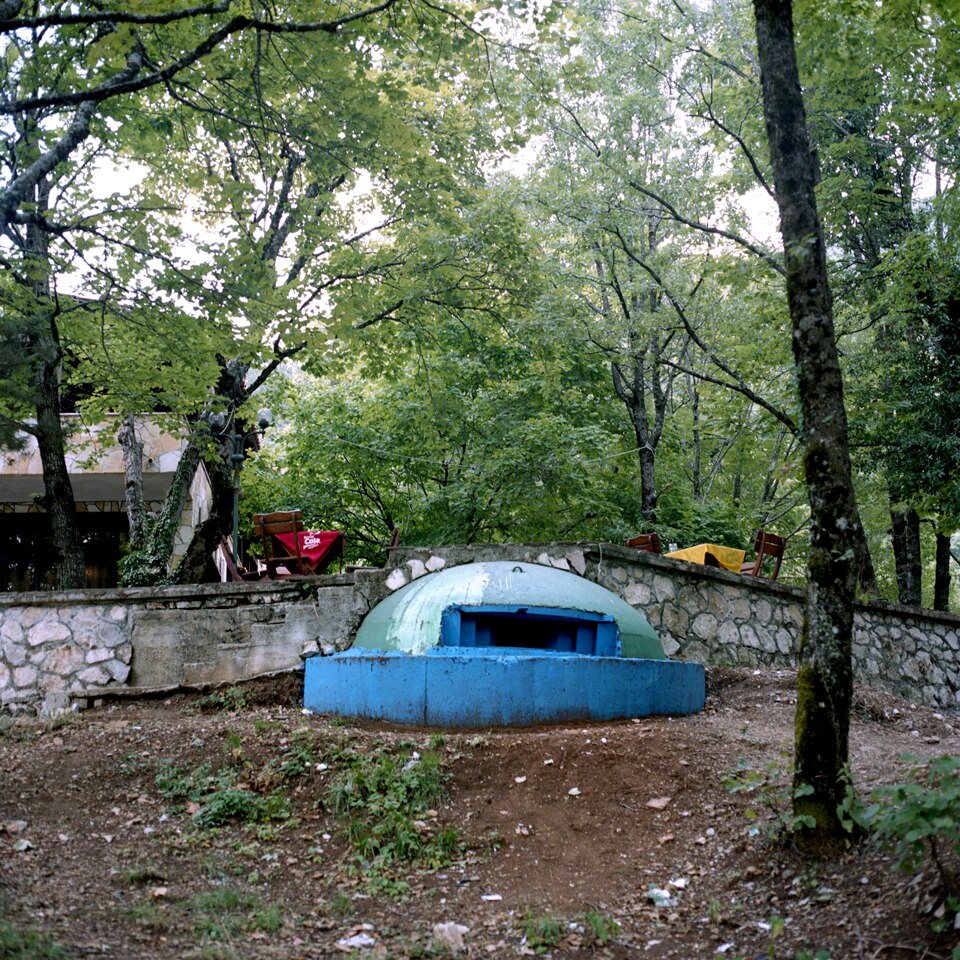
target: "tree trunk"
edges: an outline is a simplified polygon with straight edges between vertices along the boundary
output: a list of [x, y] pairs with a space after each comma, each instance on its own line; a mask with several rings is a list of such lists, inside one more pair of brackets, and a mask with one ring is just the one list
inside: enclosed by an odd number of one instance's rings
[[[26, 254], [34, 275], [32, 281], [35, 308], [43, 318], [43, 322], [34, 324], [28, 339], [32, 368], [32, 383], [35, 393], [37, 419], [35, 431], [44, 479], [43, 505], [48, 517], [56, 583], [59, 589], [82, 588], [85, 584], [84, 549], [76, 518], [76, 502], [66, 463], [63, 428], [60, 414], [59, 369], [62, 356], [56, 319], [56, 308], [50, 294], [49, 238], [38, 223], [30, 222], [26, 229]], [[49, 186], [43, 180], [36, 190], [36, 212], [41, 218], [48, 208]]]
[[131, 550], [139, 550], [143, 547], [146, 509], [143, 492], [143, 475], [142, 470], [143, 446], [137, 434], [135, 417], [131, 414], [124, 416], [123, 422], [118, 432], [118, 441], [122, 449], [125, 473], [125, 495], [127, 510], [130, 544]]
[[641, 488], [641, 513], [644, 523], [652, 527], [656, 524], [658, 499], [655, 474], [656, 458], [656, 442], [646, 409], [646, 390], [644, 382], [644, 362], [634, 356], [631, 382], [627, 381], [619, 364], [615, 362], [611, 365], [614, 387], [618, 396], [627, 408], [634, 430], [640, 468]]
[[852, 638], [854, 597], [859, 570], [858, 546], [863, 536], [853, 491], [842, 380], [836, 345], [822, 228], [816, 207], [817, 162], [809, 141], [797, 66], [790, 0], [754, 0], [763, 101], [784, 249], [787, 290], [792, 325], [794, 358], [803, 413], [804, 461], [811, 515], [807, 600], [799, 654], [793, 808], [797, 821], [796, 840], [803, 849], [819, 855], [832, 855], [844, 847], [846, 835], [837, 810], [845, 795], [852, 693]]
[[[55, 577], [58, 589], [82, 588], [85, 584], [84, 550], [77, 523], [74, 494], [65, 459], [65, 447], [60, 412], [57, 362], [51, 359], [41, 358], [34, 365], [34, 382], [37, 414], [36, 435], [44, 479], [44, 494], [42, 502], [48, 516], [52, 550], [55, 557]], [[40, 354], [50, 353], [50, 343], [34, 344]]]
[[950, 563], [951, 559], [951, 542], [949, 536], [938, 532], [936, 536], [936, 549], [934, 595], [934, 609], [940, 611], [949, 611], [949, 603], [951, 579]]
[[210, 516], [196, 528], [186, 552], [177, 567], [175, 577], [177, 583], [199, 583], [211, 579], [212, 557], [221, 539], [232, 526], [233, 485], [232, 473], [223, 457], [213, 457], [204, 460], [212, 488]]
[[891, 497], [890, 511], [892, 524], [892, 545], [895, 561], [899, 603], [909, 606], [918, 607], [922, 606], [922, 572], [920, 542], [920, 517], [913, 508], [901, 509]]

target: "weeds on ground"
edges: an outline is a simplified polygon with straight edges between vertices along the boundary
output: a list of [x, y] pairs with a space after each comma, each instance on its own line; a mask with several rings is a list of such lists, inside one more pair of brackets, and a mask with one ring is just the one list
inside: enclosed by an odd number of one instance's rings
[[33, 929], [21, 929], [5, 918], [0, 917], [0, 960], [67, 960], [67, 952], [46, 935]]
[[392, 895], [403, 894], [403, 886], [388, 874], [393, 866], [400, 864], [432, 869], [445, 865], [462, 849], [456, 831], [438, 826], [436, 819], [436, 809], [446, 797], [446, 786], [450, 776], [444, 767], [441, 755], [432, 748], [419, 753], [407, 742], [392, 747], [380, 746], [366, 753], [345, 746], [334, 760], [337, 770], [322, 801], [323, 805], [344, 822], [346, 836], [365, 881]]
[[[205, 945], [231, 945], [253, 932], [276, 933], [283, 925], [283, 915], [278, 905], [264, 902], [254, 893], [229, 886], [222, 886], [177, 903], [147, 900], [130, 907], [129, 914], [140, 925], [156, 931], [169, 930], [182, 926], [189, 927], [191, 934]], [[223, 956], [223, 952], [215, 948], [207, 956]]]
[[[915, 873], [922, 861], [928, 857], [936, 869], [944, 899], [932, 924], [933, 931], [942, 933], [952, 928], [960, 915], [960, 757], [945, 755], [935, 758], [903, 757], [912, 765], [910, 782], [880, 787], [873, 791], [869, 803], [858, 801], [851, 792], [844, 812], [852, 822], [872, 835], [874, 841], [894, 854], [897, 868], [908, 873]], [[960, 960], [960, 946], [956, 946], [950, 955], [953, 960]]]
[[549, 913], [537, 912], [527, 909], [519, 920], [519, 924], [523, 945], [536, 953], [544, 953], [561, 945], [564, 940], [573, 933], [580, 938], [584, 947], [606, 946], [620, 931], [620, 926], [614, 919], [605, 914], [593, 910], [580, 914], [569, 920]]
[[558, 946], [568, 932], [568, 925], [563, 919], [548, 913], [538, 913], [527, 909], [521, 917], [519, 922], [523, 945], [537, 953], [543, 953]]
[[904, 759], [912, 764], [911, 782], [877, 788], [872, 792], [870, 803], [862, 805], [852, 813], [854, 820], [872, 833], [881, 844], [895, 854], [897, 867], [905, 872], [914, 873], [927, 855], [937, 870], [944, 891], [950, 896], [960, 898], [960, 757], [946, 755], [938, 758], [922, 759], [908, 756]]
[[206, 828], [221, 826], [230, 822], [259, 823], [290, 819], [289, 802], [280, 789], [274, 789], [264, 795], [241, 785], [242, 764], [225, 765], [215, 772], [207, 762], [192, 768], [164, 759], [159, 768], [155, 782], [162, 796], [168, 800], [179, 800], [195, 806], [193, 821], [197, 827]]
[[236, 687], [230, 687], [222, 691], [216, 691], [198, 698], [194, 705], [199, 712], [224, 712], [235, 713], [245, 708], [247, 704], [243, 691]]
[[612, 918], [604, 914], [591, 910], [581, 915], [577, 923], [582, 929], [585, 942], [589, 945], [595, 945], [604, 946], [620, 932], [620, 925]]

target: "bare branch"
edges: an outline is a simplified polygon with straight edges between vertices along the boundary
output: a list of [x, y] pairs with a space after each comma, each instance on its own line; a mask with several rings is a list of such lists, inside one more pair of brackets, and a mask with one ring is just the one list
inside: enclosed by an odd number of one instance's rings
[[654, 268], [635, 254], [617, 227], [613, 231], [627, 257], [644, 270], [663, 291], [691, 339], [709, 360], [713, 364], [730, 378], [733, 382], [712, 378], [665, 359], [662, 362], [683, 372], [702, 380], [722, 386], [740, 393], [770, 413], [793, 433], [798, 433], [798, 427], [789, 415], [772, 404], [749, 387], [741, 376], [727, 364], [714, 354], [702, 340], [687, 315], [683, 306], [674, 296]]
[[117, 9], [67, 13], [59, 11], [42, 16], [13, 19], [22, 7], [22, 0], [6, 0], [0, 7], [0, 31], [7, 32], [22, 29], [38, 30], [71, 25], [89, 25], [127, 23], [141, 25], [161, 25], [205, 15], [213, 15], [228, 12], [232, 0], [227, 0], [156, 14], [140, 14]]
[[711, 226], [702, 222], [684, 217], [668, 200], [633, 180], [628, 180], [629, 185], [642, 195], [656, 202], [668, 212], [675, 221], [701, 232], [722, 237], [729, 240], [753, 253], [771, 268], [782, 276], [786, 275], [785, 268], [773, 255], [742, 237], [724, 229]]

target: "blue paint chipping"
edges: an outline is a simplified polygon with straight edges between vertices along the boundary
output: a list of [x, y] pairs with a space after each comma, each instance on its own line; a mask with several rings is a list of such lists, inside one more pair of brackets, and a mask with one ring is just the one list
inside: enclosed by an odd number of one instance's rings
[[574, 574], [539, 565], [495, 562], [463, 565], [426, 576], [404, 586], [374, 608], [361, 625], [353, 647], [335, 655], [306, 659], [304, 705], [313, 712], [410, 724], [451, 727], [480, 727], [626, 718], [650, 715], [684, 715], [702, 710], [705, 700], [705, 673], [702, 665], [666, 659], [658, 638], [642, 614], [613, 593]]

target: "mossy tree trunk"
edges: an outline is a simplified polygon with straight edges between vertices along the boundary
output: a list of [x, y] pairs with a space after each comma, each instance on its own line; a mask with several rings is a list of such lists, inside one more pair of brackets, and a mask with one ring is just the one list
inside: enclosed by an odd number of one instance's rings
[[796, 838], [801, 847], [814, 854], [829, 855], [841, 848], [847, 839], [837, 809], [845, 794], [852, 687], [852, 636], [854, 597], [861, 563], [858, 548], [863, 536], [853, 491], [842, 380], [836, 344], [822, 228], [814, 199], [819, 165], [810, 143], [797, 66], [791, 0], [754, 0], [763, 100], [783, 242], [795, 364], [803, 414], [804, 461], [811, 515], [807, 598], [798, 670], [793, 810], [799, 821]]

